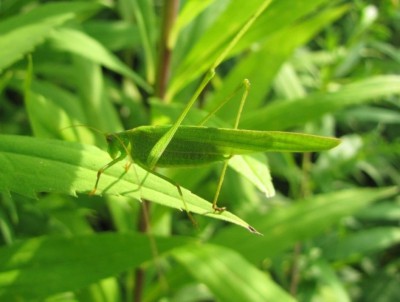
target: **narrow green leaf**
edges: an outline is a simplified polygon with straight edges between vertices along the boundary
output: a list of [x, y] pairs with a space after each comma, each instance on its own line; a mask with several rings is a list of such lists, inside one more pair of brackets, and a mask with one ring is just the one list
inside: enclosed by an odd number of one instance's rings
[[[266, 39], [259, 43], [259, 48], [247, 53], [233, 67], [225, 78], [221, 86], [216, 90], [211, 99], [208, 99], [211, 107], [223, 100], [230, 94], [232, 89], [245, 78], [249, 79], [251, 83], [251, 87], [248, 100], [244, 108], [243, 114], [249, 113], [254, 110], [259, 110], [260, 106], [263, 106], [265, 99], [268, 94], [278, 72], [284, 62], [289, 59], [295, 49], [308, 41], [314, 37], [316, 33], [326, 27], [330, 23], [342, 16], [348, 7], [343, 6], [336, 8], [332, 8], [320, 13], [304, 19], [288, 27], [280, 29], [273, 33]], [[224, 106], [224, 109], [216, 114], [225, 120], [230, 119], [236, 114], [237, 107], [232, 101]], [[268, 66], [268, 68], [260, 69], [260, 66]], [[274, 26], [272, 24], [265, 26]]]
[[391, 188], [367, 189], [352, 189], [324, 194], [318, 195], [296, 203], [288, 207], [274, 209], [265, 213], [255, 213], [247, 219], [265, 236], [254, 238], [251, 236], [247, 237], [231, 228], [226, 228], [219, 233], [212, 242], [234, 249], [245, 256], [253, 262], [257, 262], [266, 257], [270, 257], [275, 255], [298, 242], [305, 239], [310, 238], [322, 233], [328, 228], [337, 223], [344, 217], [355, 213], [370, 203], [397, 193], [398, 189], [393, 187]]
[[315, 292], [313, 289], [313, 297], [308, 296], [311, 300], [316, 301], [327, 301], [348, 302], [352, 301], [349, 294], [346, 289], [345, 285], [329, 263], [325, 259], [321, 259], [313, 263], [313, 271], [318, 273], [318, 282], [317, 287]]
[[[168, 99], [172, 99], [174, 95], [190, 82], [210, 68], [211, 65], [221, 52], [231, 40], [234, 35], [243, 25], [246, 20], [265, 2], [258, 0], [248, 0], [244, 6], [240, 1], [231, 1], [229, 5], [214, 23], [201, 37], [195, 44], [195, 46], [187, 56], [184, 61], [180, 63], [170, 85], [168, 93]], [[266, 40], [273, 33], [292, 24], [297, 20], [312, 12], [326, 0], [303, 0], [294, 2], [286, 0], [273, 1], [245, 36], [241, 40], [235, 48], [227, 57], [228, 59], [233, 53], [237, 53]], [[263, 65], [257, 64], [258, 67]]]
[[347, 259], [350, 260], [358, 260], [369, 254], [383, 250], [400, 243], [400, 228], [396, 227], [377, 227], [371, 229], [363, 230], [345, 237], [346, 238], [336, 240], [328, 245], [324, 246], [324, 256], [329, 259], [343, 261]]
[[361, 211], [357, 213], [357, 217], [363, 220], [371, 220], [382, 221], [380, 220], [396, 221], [400, 220], [400, 201], [395, 202], [392, 201], [388, 202], [384, 202], [368, 207]]
[[375, 123], [388, 124], [400, 124], [400, 113], [395, 111], [392, 109], [388, 109], [382, 108], [375, 106], [358, 106], [353, 109], [349, 109], [343, 112], [336, 118], [341, 122], [348, 124], [352, 124], [355, 122]]
[[130, 1], [122, 0], [120, 3], [122, 16], [128, 21], [136, 23], [139, 35], [143, 49], [147, 81], [150, 83], [154, 83], [155, 79], [156, 66], [155, 59], [156, 48], [155, 37], [155, 32], [156, 24], [154, 7], [153, 1], [147, 0], [140, 0]]
[[[44, 237], [22, 241], [9, 246], [0, 248], [0, 298], [3, 301], [39, 300], [53, 294], [81, 289], [95, 282], [141, 265], [146, 261], [153, 260], [152, 245], [148, 236], [134, 233], [104, 233], [69, 237]], [[161, 254], [189, 242], [187, 238], [155, 238], [158, 251]]]
[[92, 37], [98, 41], [108, 49], [112, 51], [118, 51], [122, 50], [133, 49], [137, 47], [140, 43], [140, 41], [137, 27], [134, 25], [124, 21], [119, 20], [112, 22], [112, 20], [98, 20], [94, 19], [84, 23], [82, 27], [87, 34]]
[[205, 245], [190, 246], [177, 249], [173, 251], [173, 255], [190, 273], [196, 279], [200, 282], [205, 284], [214, 294], [218, 301], [250, 301], [254, 302], [259, 301], [294, 301], [294, 299], [277, 285], [266, 273], [260, 271], [252, 264], [247, 261], [240, 255], [231, 249], [227, 249], [216, 245], [204, 244]]
[[354, 105], [374, 101], [378, 98], [400, 93], [400, 76], [392, 75], [374, 76], [345, 86], [334, 92], [328, 93], [317, 93], [302, 99], [294, 100], [289, 102], [283, 101], [277, 101], [258, 110], [243, 116], [241, 126], [250, 129], [257, 129], [280, 130], [303, 124], [320, 117], [328, 113], [333, 113], [341, 109]]
[[83, 128], [83, 127], [61, 131], [62, 128], [77, 124], [87, 124], [87, 119], [79, 101], [76, 96], [66, 89], [49, 82], [38, 80], [34, 80], [30, 88], [29, 97], [25, 101], [25, 106], [28, 114], [31, 127], [36, 136], [44, 138], [55, 137], [70, 137], [72, 136], [85, 138], [87, 142], [94, 143], [95, 139], [88, 129]]
[[[120, 118], [114, 105], [109, 98], [108, 89], [101, 66], [89, 59], [83, 58], [80, 56], [74, 56], [75, 70], [78, 73], [75, 75], [76, 83], [76, 88], [80, 97], [78, 103], [83, 110], [90, 125], [102, 130], [103, 131], [121, 131], [123, 128]], [[64, 102], [62, 106], [67, 106]]]
[[[313, 16], [318, 8], [326, 6], [325, 2], [329, 3], [329, 0], [299, 0], [295, 1], [285, 0], [280, 1], [273, 1], [269, 8], [259, 19], [255, 25], [248, 33], [245, 38], [240, 41], [232, 53], [236, 54], [250, 46], [256, 41], [262, 42], [267, 41], [270, 35], [281, 29], [287, 28], [296, 23]], [[319, 11], [319, 14], [324, 15], [324, 12]], [[291, 37], [291, 39], [295, 39], [298, 37]]]
[[110, 69], [128, 77], [148, 92], [152, 91], [151, 86], [144, 81], [141, 77], [127, 66], [98, 42], [84, 33], [70, 28], [61, 28], [52, 32], [51, 39], [53, 46], [61, 50], [71, 52], [82, 56], [88, 59], [105, 66]]
[[51, 33], [53, 29], [71, 19], [75, 17], [79, 13], [85, 11], [99, 9], [98, 3], [88, 2], [74, 2], [72, 3], [53, 3], [42, 5], [25, 14], [17, 15], [0, 23], [0, 72], [4, 69], [22, 58], [26, 54], [34, 49], [38, 45], [42, 43]]
[[177, 19], [172, 29], [170, 34], [170, 38], [168, 42], [168, 46], [172, 49], [174, 48], [178, 36], [181, 31], [195, 18], [206, 8], [216, 0], [204, 0], [200, 1], [187, 1], [183, 9], [179, 14]]
[[[173, 78], [167, 94], [167, 99], [171, 99], [181, 88], [200, 75], [212, 67], [215, 68], [215, 61], [218, 66], [222, 59], [226, 59], [226, 50], [230, 50], [230, 43], [236, 38], [238, 33], [244, 28], [244, 24], [246, 24], [253, 14], [257, 12], [261, 6], [267, 5], [271, 0], [248, 0], [245, 7], [235, 0], [230, 5], [208, 31], [203, 35], [201, 40], [196, 43], [195, 47], [187, 57], [184, 62], [180, 64], [176, 74], [177, 76]], [[221, 32], [225, 34], [222, 37]]]
[[[367, 302], [392, 302], [397, 300], [400, 295], [400, 290], [399, 286], [400, 281], [400, 277], [395, 269], [391, 269], [386, 266], [376, 271], [364, 279], [363, 285], [361, 289], [362, 293], [359, 300]], [[393, 264], [396, 266], [396, 263]]]
[[247, 155], [237, 156], [232, 157], [229, 161], [229, 166], [237, 172], [242, 175], [258, 188], [260, 191], [264, 193], [267, 198], [275, 196], [275, 190], [272, 182], [272, 178], [266, 161], [265, 155], [259, 154], [260, 155], [255, 154], [251, 155]]
[[[2, 168], [0, 172], [0, 190], [14, 192], [34, 198], [38, 192], [54, 192], [73, 195], [77, 193], [88, 193], [93, 189], [98, 169], [110, 161], [109, 155], [95, 147], [81, 144], [54, 140], [48, 140], [29, 137], [1, 135], [0, 140], [0, 164]], [[108, 169], [102, 176], [97, 194], [125, 195], [137, 199], [143, 198], [169, 207], [182, 210], [184, 205], [176, 186], [159, 177], [149, 173], [135, 165], [127, 173], [122, 162]], [[189, 211], [195, 213], [230, 222], [241, 226], [249, 230], [254, 231], [246, 222], [229, 212], [217, 213], [212, 212], [212, 204], [182, 188], [183, 195]], [[138, 185], [145, 179], [142, 188]]]
[[306, 96], [306, 90], [301, 81], [299, 76], [293, 66], [289, 63], [285, 63], [281, 68], [275, 79], [274, 84], [274, 90], [277, 95], [277, 98], [285, 99], [286, 100], [290, 100], [302, 98]]

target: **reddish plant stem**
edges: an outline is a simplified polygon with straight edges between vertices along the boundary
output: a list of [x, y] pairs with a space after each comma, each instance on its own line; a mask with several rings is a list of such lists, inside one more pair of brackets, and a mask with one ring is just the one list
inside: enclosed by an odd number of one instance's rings
[[[292, 296], [296, 297], [299, 283], [300, 281], [300, 272], [299, 261], [301, 254], [302, 244], [301, 242], [297, 242], [294, 247], [293, 251], [292, 262], [291, 274], [290, 287], [290, 292]], [[301, 192], [301, 198], [306, 198], [311, 195], [310, 180], [309, 178], [311, 169], [311, 153], [304, 153], [302, 159], [302, 169]]]
[[158, 62], [156, 79], [155, 96], [159, 97], [160, 99], [164, 99], [165, 94], [168, 81], [169, 81], [171, 60], [172, 49], [168, 48], [168, 43], [171, 31], [176, 19], [179, 6], [179, 0], [166, 0], [166, 3], [164, 11], [163, 20], [162, 30], [160, 44], [160, 49]]
[[[144, 286], [145, 272], [143, 268], [137, 268], [135, 271], [135, 285], [134, 290], [133, 301], [138, 302], [142, 301], [143, 290]], [[139, 215], [138, 226], [138, 231], [142, 233], [147, 233], [149, 228], [149, 222], [148, 220], [150, 209], [149, 210], [150, 204], [148, 201], [143, 201], [141, 205], [140, 205], [142, 208]]]
[[[155, 96], [163, 100], [165, 95], [166, 89], [170, 74], [171, 56], [172, 51], [168, 46], [169, 35], [176, 18], [179, 6], [179, 0], [166, 0], [164, 9], [160, 45], [160, 49], [157, 70], [155, 88]], [[139, 215], [138, 228], [139, 232], [145, 233], [149, 232], [150, 226], [150, 203], [145, 199], [141, 205], [143, 207]], [[142, 301], [143, 290], [144, 286], [145, 272], [143, 268], [138, 268], [135, 272], [134, 302], [138, 302]]]

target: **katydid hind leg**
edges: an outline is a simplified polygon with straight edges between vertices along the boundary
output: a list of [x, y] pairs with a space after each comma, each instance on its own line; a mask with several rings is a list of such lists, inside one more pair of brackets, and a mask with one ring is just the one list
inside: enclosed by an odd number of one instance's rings
[[242, 83], [227, 97], [221, 102], [211, 111], [200, 121], [198, 125], [202, 126], [214, 115], [230, 101], [231, 101], [234, 96], [244, 87], [244, 91], [239, 107], [238, 113], [236, 117], [236, 120], [240, 119], [242, 110], [249, 91], [250, 83], [248, 79], [244, 79]]
[[[176, 187], [182, 201], [183, 207], [189, 218], [194, 226], [197, 227], [198, 225], [197, 221], [195, 219], [191, 213], [184, 198], [182, 190], [180, 185], [171, 179], [161, 174], [154, 171], [154, 170], [152, 171], [148, 171], [148, 173], [151, 173], [163, 179]], [[142, 180], [141, 185], [143, 185], [143, 181]]]
[[221, 213], [226, 210], [226, 207], [218, 207], [217, 204], [219, 196], [222, 186], [226, 172], [226, 171], [228, 164], [228, 160], [224, 162], [224, 164], [221, 173], [218, 183], [215, 195], [214, 196], [212, 207], [215, 212], [220, 213]]
[[186, 212], [193, 225], [196, 227], [198, 227], [198, 223], [197, 222], [189, 210], [183, 195], [181, 188], [179, 184], [175, 183], [175, 185], [177, 188], [177, 189], [182, 201]]
[[238, 111], [235, 122], [234, 127], [234, 129], [238, 129], [240, 120], [244, 106], [245, 103], [247, 99], [247, 97], [249, 93], [250, 87], [250, 83], [248, 79], [246, 79], [243, 81], [244, 87], [245, 89], [240, 102]]
[[[220, 213], [226, 210], [226, 207], [218, 207], [217, 203], [224, 179], [229, 161], [229, 159], [227, 159], [224, 163], [218, 183], [216, 192], [213, 200], [213, 204], [212, 207], [215, 212], [219, 212]], [[248, 95], [250, 86], [250, 83], [246, 78], [243, 82], [244, 87], [244, 91], [240, 102], [237, 114], [234, 125], [234, 129], [238, 129], [239, 124], [244, 105]], [[227, 101], [225, 101], [220, 104], [224, 104], [223, 105], [227, 103]], [[222, 106], [220, 106], [216, 108], [219, 110]], [[203, 121], [205, 122], [209, 118], [208, 116], [208, 118]], [[215, 110], [212, 112], [214, 113], [217, 111]], [[232, 99], [230, 97], [228, 100]], [[231, 157], [232, 155], [228, 156]]]

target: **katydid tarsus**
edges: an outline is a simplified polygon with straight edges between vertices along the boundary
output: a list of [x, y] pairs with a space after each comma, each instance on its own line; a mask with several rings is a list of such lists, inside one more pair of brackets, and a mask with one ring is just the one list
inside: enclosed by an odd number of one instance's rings
[[[174, 135], [157, 161], [157, 167], [178, 167], [202, 165], [217, 162], [224, 162], [222, 171], [212, 205], [212, 209], [216, 212], [221, 212], [226, 209], [217, 205], [218, 198], [223, 181], [229, 158], [235, 155], [272, 151], [277, 152], [309, 152], [326, 150], [334, 147], [339, 143], [339, 139], [326, 137], [296, 133], [273, 131], [258, 131], [238, 129], [241, 114], [249, 89], [249, 82], [245, 79], [244, 84], [245, 89], [239, 105], [239, 108], [233, 128], [215, 128], [203, 126], [214, 113], [221, 108], [224, 102], [203, 119], [199, 126], [179, 126]], [[139, 165], [150, 173], [154, 173], [155, 167], [149, 159], [149, 155], [157, 143], [172, 127], [168, 126], [142, 126], [126, 131], [106, 135], [109, 155], [114, 159], [98, 171], [95, 187], [92, 192], [96, 191], [101, 174], [111, 166], [129, 156], [134, 163]], [[185, 208], [188, 212], [180, 187], [170, 180], [176, 186], [184, 204]]]

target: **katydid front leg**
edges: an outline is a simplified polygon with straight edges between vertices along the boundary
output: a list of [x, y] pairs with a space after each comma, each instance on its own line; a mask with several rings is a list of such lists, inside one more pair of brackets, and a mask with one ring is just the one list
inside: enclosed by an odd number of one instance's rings
[[[108, 163], [98, 170], [95, 185], [91, 192], [90, 191], [89, 195], [95, 195], [95, 194], [97, 190], [99, 181], [101, 176], [108, 168], [112, 166], [118, 162], [122, 160], [127, 156], [125, 155], [120, 155], [118, 158], [114, 159], [110, 162]], [[129, 169], [129, 167], [126, 167], [126, 169]]]
[[122, 160], [128, 156], [130, 158], [129, 162], [125, 165], [125, 170], [128, 171], [132, 163], [132, 159], [130, 153], [130, 145], [128, 137], [122, 135], [114, 134], [107, 134], [106, 139], [108, 146], [108, 150], [107, 150], [109, 154], [113, 160], [102, 167], [98, 170], [95, 185], [89, 195], [93, 195], [96, 193], [101, 175], [109, 168], [115, 164]]

